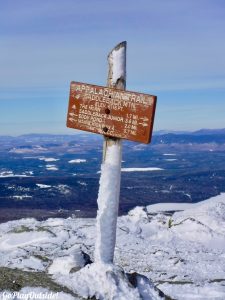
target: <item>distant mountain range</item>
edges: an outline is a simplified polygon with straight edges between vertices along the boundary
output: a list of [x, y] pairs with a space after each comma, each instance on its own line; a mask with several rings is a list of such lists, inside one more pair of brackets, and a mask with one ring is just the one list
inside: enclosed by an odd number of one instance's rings
[[182, 144], [188, 144], [192, 143], [201, 144], [211, 143], [218, 144], [225, 144], [225, 129], [221, 130], [210, 131], [206, 130], [201, 130], [191, 133], [169, 133], [161, 135], [157, 135], [157, 134], [153, 135], [152, 142], [154, 144], [169, 144], [173, 143]]
[[164, 130], [154, 131], [154, 135], [164, 135], [169, 134], [184, 135], [182, 134], [189, 135], [220, 135], [224, 135], [225, 133], [225, 128], [221, 128], [223, 129], [202, 129], [195, 131], [182, 131]]
[[[153, 136], [164, 136], [168, 135], [173, 136], [171, 135], [186, 136], [193, 136], [214, 135], [218, 135], [222, 136], [225, 135], [225, 128], [221, 128], [223, 129], [202, 129], [195, 131], [186, 131], [166, 130], [153, 131]], [[39, 139], [42, 138], [52, 138], [57, 137], [57, 139], [64, 138], [68, 137], [66, 138], [70, 139], [73, 138], [78, 135], [82, 137], [91, 136], [97, 136], [90, 133], [80, 131], [76, 131], [76, 132], [77, 133], [68, 135], [69, 134], [54, 134], [42, 133], [38, 134], [36, 133], [24, 134], [19, 136], [1, 135], [0, 137], [5, 139], [6, 140], [30, 138], [34, 139], [35, 137]]]
[[191, 134], [200, 135], [212, 135], [216, 134], [217, 135], [224, 135], [225, 133], [225, 128], [221, 129], [202, 129], [194, 132]]
[[[169, 150], [188, 151], [225, 151], [225, 128], [221, 129], [202, 129], [193, 132], [183, 131], [167, 131], [165, 130], [155, 131], [150, 144], [145, 146], [148, 148], [164, 151]], [[76, 146], [77, 141], [87, 142], [91, 145], [95, 144], [101, 147], [103, 139], [101, 135], [78, 131], [77, 133], [68, 135], [42, 134], [28, 134], [15, 137], [9, 136], [0, 136], [0, 140], [2, 144], [2, 150], [14, 146], [21, 148], [21, 147], [30, 148], [37, 147], [34, 145], [39, 144], [49, 147], [58, 146], [64, 143], [68, 143], [69, 146]], [[128, 141], [124, 141], [125, 145], [132, 148], [143, 147], [146, 145]]]
[[[74, 210], [77, 216], [95, 216], [97, 206], [96, 201], [98, 191], [99, 173], [102, 158], [103, 136], [96, 134], [89, 134], [81, 132], [80, 134], [68, 135], [33, 134], [10, 137], [0, 136], [0, 222], [12, 219], [16, 217], [34, 216], [38, 218], [43, 218], [54, 215], [59, 216], [69, 216]], [[197, 202], [219, 194], [225, 191], [225, 129], [219, 130], [203, 130], [192, 133], [168, 133], [160, 135], [154, 134], [151, 144], [142, 144], [123, 140], [123, 154], [120, 214], [124, 214], [137, 205], [145, 205], [166, 202]]]

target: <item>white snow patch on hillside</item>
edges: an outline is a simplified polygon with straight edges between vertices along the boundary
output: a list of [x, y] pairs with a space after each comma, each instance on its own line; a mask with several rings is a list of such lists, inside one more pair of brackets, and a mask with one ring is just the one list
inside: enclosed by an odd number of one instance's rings
[[70, 194], [71, 192], [71, 190], [69, 186], [68, 185], [60, 184], [56, 186], [54, 186], [57, 190], [58, 188], [58, 191], [62, 194]]
[[46, 166], [46, 170], [53, 171], [57, 171], [58, 169], [59, 168], [55, 166], [57, 165], [49, 164], [47, 164]]
[[88, 160], [84, 159], [74, 159], [67, 162], [71, 164], [81, 163], [84, 163]]
[[0, 172], [0, 178], [11, 177], [33, 177], [29, 174], [30, 175], [24, 174], [15, 174], [11, 171], [2, 171], [4, 172]]
[[38, 153], [47, 151], [48, 149], [41, 146], [36, 146], [33, 148], [14, 148], [9, 151], [9, 153], [15, 153], [19, 154], [30, 153]]
[[29, 175], [33, 175], [35, 173], [32, 171], [25, 171], [24, 174], [27, 175], [28, 174]]
[[177, 159], [165, 159], [165, 161], [173, 162], [171, 161], [177, 161]]
[[21, 200], [29, 198], [32, 198], [32, 196], [26, 194], [24, 195], [16, 195], [10, 196], [10, 198], [17, 199], [17, 200]]
[[158, 171], [163, 170], [165, 169], [154, 167], [147, 167], [143, 168], [122, 168], [121, 171], [124, 172], [141, 172], [154, 171]]
[[77, 183], [83, 186], [87, 186], [88, 184], [86, 182], [82, 181], [77, 181]]
[[[126, 168], [121, 168], [121, 172], [143, 172], [156, 171], [160, 171], [164, 170], [163, 168], [153, 167], [138, 167], [136, 168], [128, 167]], [[102, 171], [98, 171], [97, 174], [100, 174], [101, 172]]]
[[37, 184], [35, 185], [42, 189], [51, 188], [51, 185], [41, 184]]
[[60, 159], [53, 158], [49, 157], [51, 158], [45, 157], [39, 157], [38, 159], [42, 161], [49, 162], [54, 162], [59, 160]]

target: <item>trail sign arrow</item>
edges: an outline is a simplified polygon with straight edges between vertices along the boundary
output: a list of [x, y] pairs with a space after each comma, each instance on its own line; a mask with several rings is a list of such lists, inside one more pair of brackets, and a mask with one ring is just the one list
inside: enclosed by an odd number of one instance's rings
[[147, 127], [148, 125], [148, 123], [138, 123], [144, 127]]
[[150, 120], [146, 117], [141, 117], [139, 118], [145, 122]]

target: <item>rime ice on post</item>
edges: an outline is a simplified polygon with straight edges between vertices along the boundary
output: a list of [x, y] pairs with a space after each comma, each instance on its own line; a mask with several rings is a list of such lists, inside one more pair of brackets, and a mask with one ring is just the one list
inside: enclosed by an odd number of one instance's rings
[[67, 127], [105, 135], [103, 154], [102, 172], [101, 175], [98, 199], [97, 230], [95, 253], [95, 262], [113, 263], [113, 258], [116, 239], [116, 227], [118, 212], [120, 185], [122, 144], [120, 139], [126, 139], [149, 144], [152, 134], [156, 102], [156, 96], [129, 91], [125, 91], [126, 81], [126, 42], [122, 42], [111, 51], [108, 56], [109, 69], [107, 87], [97, 86], [79, 82], [71, 82], [70, 89], [70, 95], [67, 119]]
[[[111, 138], [105, 137], [103, 159], [101, 170], [101, 174], [99, 191], [97, 203], [98, 201], [97, 225], [96, 223], [97, 234], [95, 248], [95, 262], [113, 263], [114, 251], [116, 240], [116, 230], [118, 211], [120, 188], [121, 166], [122, 143], [120, 139]], [[126, 42], [122, 42], [115, 47], [110, 53], [108, 57], [109, 66], [108, 81], [108, 87], [111, 87], [124, 90], [126, 86]]]
[[[70, 95], [67, 119], [67, 126], [71, 128], [87, 131], [104, 135], [103, 163], [102, 161], [100, 184], [98, 196], [98, 207], [96, 227], [95, 262], [86, 266], [72, 275], [73, 281], [73, 290], [83, 297], [90, 298], [94, 296], [99, 299], [135, 299], [133, 300], [141, 299], [142, 292], [128, 280], [130, 279], [121, 268], [114, 265], [113, 261], [116, 238], [116, 231], [119, 201], [120, 188], [122, 145], [121, 139], [126, 139], [149, 144], [152, 132], [156, 102], [156, 96], [133, 92], [125, 91], [126, 79], [126, 42], [122, 42], [113, 49], [108, 56], [109, 70], [107, 87], [104, 87], [77, 82], [71, 82], [70, 89]], [[148, 289], [148, 294], [152, 296], [155, 292], [152, 284], [146, 279], [148, 282], [144, 290]], [[157, 297], [148, 297], [148, 299], [156, 300], [161, 298]]]

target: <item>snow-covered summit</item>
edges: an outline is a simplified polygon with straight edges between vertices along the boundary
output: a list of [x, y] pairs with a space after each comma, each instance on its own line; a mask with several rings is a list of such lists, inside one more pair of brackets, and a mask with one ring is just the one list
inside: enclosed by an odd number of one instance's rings
[[[212, 299], [225, 300], [225, 193], [197, 204], [193, 204], [184, 210], [173, 213], [167, 213], [173, 210], [181, 210], [181, 206], [175, 207], [161, 204], [157, 211], [156, 207], [137, 207], [124, 216], [118, 218], [117, 241], [115, 253], [115, 268], [101, 272], [101, 267], [97, 267], [93, 264], [88, 264], [93, 258], [95, 238], [95, 219], [78, 219], [74, 218], [62, 219], [50, 219], [40, 222], [33, 219], [24, 219], [8, 222], [0, 225], [0, 274], [5, 274], [0, 280], [0, 300], [4, 290], [12, 290], [20, 284], [21, 290], [44, 289], [61, 292], [61, 299], [82, 299], [77, 294], [82, 296], [93, 295], [102, 299], [119, 299], [132, 299], [129, 293], [138, 294], [144, 299], [156, 299], [154, 295], [149, 296], [153, 289], [148, 290], [149, 284], [144, 284], [144, 278], [150, 278], [154, 284], [167, 295], [173, 299], [194, 299], [203, 300]], [[127, 273], [132, 274], [138, 273], [146, 277], [138, 277], [139, 283], [137, 289], [130, 289], [129, 282], [123, 280], [121, 268]], [[87, 279], [90, 290], [85, 290], [74, 283], [79, 281], [76, 273]], [[15, 277], [6, 283], [3, 279], [10, 275]], [[35, 278], [32, 283], [26, 277]], [[23, 278], [22, 285], [18, 278]], [[101, 279], [101, 284], [95, 283]], [[130, 297], [126, 298], [126, 292]], [[81, 272], [76, 272], [81, 268]], [[108, 277], [104, 279], [106, 273]]]
[[223, 194], [212, 198], [193, 205], [188, 209], [182, 212], [178, 212], [174, 214], [173, 218], [175, 223], [183, 223], [187, 220], [194, 219], [198, 222], [202, 224], [203, 226], [207, 227], [211, 230], [217, 234], [225, 234], [225, 194]]

